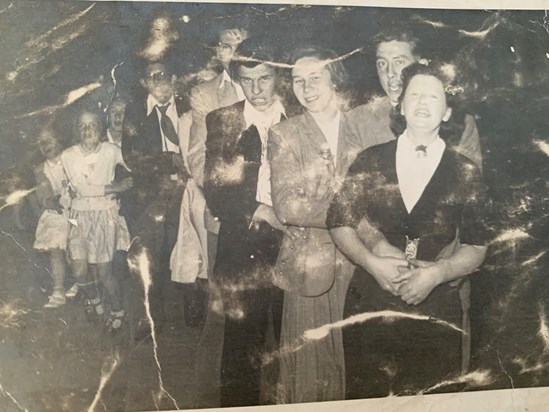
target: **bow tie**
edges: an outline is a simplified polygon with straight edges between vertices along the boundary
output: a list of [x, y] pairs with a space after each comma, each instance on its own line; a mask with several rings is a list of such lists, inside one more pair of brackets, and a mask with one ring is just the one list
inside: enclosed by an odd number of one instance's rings
[[419, 145], [415, 148], [417, 155], [418, 158], [423, 158], [427, 157], [427, 146], [423, 145]]

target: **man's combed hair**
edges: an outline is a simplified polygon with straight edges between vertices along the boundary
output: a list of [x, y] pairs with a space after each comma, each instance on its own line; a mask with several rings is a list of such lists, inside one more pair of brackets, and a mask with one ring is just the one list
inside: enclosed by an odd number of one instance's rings
[[242, 66], [252, 68], [264, 63], [271, 64], [278, 72], [279, 68], [280, 58], [278, 50], [273, 44], [273, 42], [262, 36], [258, 36], [256, 37], [251, 37], [245, 40], [239, 45], [231, 62], [229, 68], [231, 76], [235, 80], [239, 79], [239, 68]]
[[420, 39], [410, 30], [400, 25], [391, 24], [385, 29], [376, 34], [373, 39], [373, 42], [376, 47], [381, 43], [395, 41], [407, 43], [411, 46], [411, 50], [414, 55], [420, 57], [422, 56], [421, 45]]

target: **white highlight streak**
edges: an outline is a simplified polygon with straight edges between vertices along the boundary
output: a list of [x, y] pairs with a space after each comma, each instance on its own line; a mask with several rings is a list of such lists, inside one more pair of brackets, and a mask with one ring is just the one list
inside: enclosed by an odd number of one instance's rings
[[304, 334], [304, 339], [307, 341], [318, 340], [327, 336], [332, 329], [339, 328], [358, 323], [363, 323], [377, 318], [400, 319], [408, 319], [428, 321], [442, 325], [466, 335], [466, 331], [451, 323], [424, 315], [412, 314], [388, 310], [373, 312], [368, 312], [351, 316], [351, 317], [330, 324], [324, 325], [315, 329], [307, 330]]
[[[549, 156], [549, 145], [547, 142], [540, 140], [533, 140], [533, 143], [537, 145], [537, 146], [542, 152], [548, 156]], [[548, 57], [549, 59], [549, 56]]]
[[456, 378], [443, 381], [419, 393], [423, 394], [431, 392], [442, 387], [456, 384], [465, 383], [474, 385], [476, 387], [481, 386], [485, 386], [491, 384], [494, 380], [489, 370], [477, 370]]
[[101, 398], [104, 388], [119, 364], [119, 355], [115, 352], [112, 363], [109, 369], [105, 370], [105, 368], [102, 369], [102, 373], [98, 389], [96, 393], [92, 403], [88, 409], [88, 412], [94, 412], [98, 402]]
[[36, 187], [28, 190], [18, 190], [11, 193], [4, 198], [5, 200], [5, 204], [0, 207], [0, 211], [1, 211], [5, 208], [16, 204], [29, 194], [35, 191], [37, 189]]
[[541, 338], [543, 342], [544, 349], [543, 350], [544, 354], [549, 352], [549, 328], [547, 324], [547, 320], [543, 305], [540, 304], [539, 312], [540, 322], [540, 326], [538, 332], [538, 334]]
[[511, 230], [507, 230], [501, 234], [495, 239], [494, 238], [493, 243], [511, 241], [528, 238], [529, 236], [527, 233], [522, 230], [518, 229], [509, 229]]
[[52, 113], [57, 110], [62, 109], [68, 106], [88, 93], [102, 86], [102, 83], [96, 82], [85, 86], [83, 86], [68, 93], [65, 98], [64, 102], [58, 105], [48, 106], [36, 111], [28, 113], [23, 114], [16, 117], [16, 119], [19, 119], [32, 116], [37, 114], [46, 113]]
[[152, 280], [150, 268], [150, 262], [147, 254], [147, 250], [143, 245], [141, 252], [135, 257], [128, 259], [128, 262], [131, 270], [139, 274], [144, 286], [144, 303], [146, 316], [151, 330], [151, 337], [153, 344], [153, 353], [157, 367], [158, 373], [160, 394], [159, 392], [159, 400], [164, 393], [172, 402], [178, 411], [180, 409], [176, 401], [167, 391], [164, 387], [162, 376], [162, 370], [158, 356], [158, 346], [155, 329], [154, 321], [152, 317], [149, 298], [150, 288], [152, 284]]
[[0, 391], [7, 397], [21, 410], [27, 412], [29, 412], [28, 409], [24, 408], [10, 393], [3, 388], [2, 384], [0, 384]]
[[62, 22], [45, 33], [34, 39], [29, 40], [26, 44], [27, 47], [37, 47], [35, 46], [43, 47], [48, 46], [46, 42], [48, 38], [58, 30], [78, 20], [90, 11], [95, 5], [95, 2], [93, 4], [81, 12], [74, 15], [69, 18], [62, 21]]

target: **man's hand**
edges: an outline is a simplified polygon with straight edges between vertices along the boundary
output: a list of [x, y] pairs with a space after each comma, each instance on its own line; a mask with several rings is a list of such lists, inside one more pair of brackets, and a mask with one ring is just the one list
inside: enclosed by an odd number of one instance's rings
[[173, 152], [171, 158], [172, 166], [177, 170], [177, 174], [179, 175], [182, 180], [187, 181], [190, 176], [190, 175], [184, 163], [182, 155], [178, 153]]
[[273, 208], [264, 204], [260, 204], [254, 213], [250, 227], [254, 227], [258, 231], [261, 222], [265, 222], [275, 229], [279, 230], [283, 232], [287, 232], [286, 226], [281, 223], [276, 216]]

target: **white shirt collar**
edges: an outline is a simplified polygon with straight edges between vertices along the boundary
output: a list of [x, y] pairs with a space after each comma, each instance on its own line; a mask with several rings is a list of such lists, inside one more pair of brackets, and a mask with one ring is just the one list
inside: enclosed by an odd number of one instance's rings
[[[148, 94], [147, 101], [147, 116], [149, 116], [153, 110], [157, 105], [164, 106], [159, 104], [157, 100], [150, 94]], [[168, 102], [169, 104], [170, 102], [170, 108], [175, 108], [175, 99], [173, 94]]]
[[236, 84], [232, 79], [226, 70], [223, 70], [222, 75], [222, 81], [220, 82], [219, 89], [223, 88], [224, 82], [230, 82], [236, 85]]
[[256, 109], [252, 104], [245, 100], [243, 113], [247, 127], [253, 124], [257, 127], [261, 127], [268, 129], [272, 126], [280, 121], [282, 115], [286, 115], [285, 109], [278, 97], [267, 110], [262, 112]]
[[[422, 156], [418, 156], [418, 150], [416, 150], [418, 146], [413, 143], [405, 130], [403, 134], [399, 138], [397, 142], [397, 150], [403, 154], [409, 155], [413, 155], [413, 157], [422, 158]], [[433, 156], [437, 157], [442, 154], [446, 146], [445, 142], [438, 136], [435, 140], [425, 147], [427, 155], [425, 157]]]
[[396, 153], [396, 169], [400, 192], [408, 213], [411, 213], [414, 207], [421, 197], [425, 189], [435, 172], [442, 158], [446, 145], [444, 141], [438, 137], [430, 144], [426, 148], [426, 157], [416, 150], [417, 145], [412, 142], [405, 131], [398, 139]]
[[224, 87], [224, 83], [226, 82], [230, 82], [234, 87], [237, 95], [238, 101], [240, 101], [245, 100], [245, 96], [241, 86], [239, 83], [234, 81], [226, 70], [223, 70], [222, 75], [222, 79], [219, 86], [219, 90], [220, 90]]

